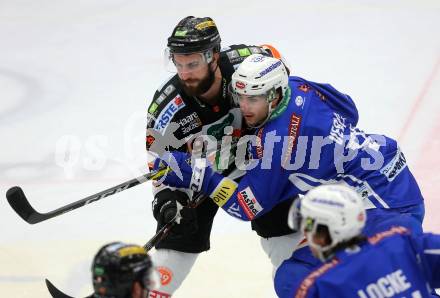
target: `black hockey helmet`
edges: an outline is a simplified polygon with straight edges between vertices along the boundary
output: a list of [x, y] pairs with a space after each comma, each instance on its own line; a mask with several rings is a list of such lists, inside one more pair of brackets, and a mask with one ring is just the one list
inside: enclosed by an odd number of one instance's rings
[[187, 53], [202, 52], [209, 49], [213, 49], [215, 51], [220, 51], [220, 45], [221, 39], [215, 22], [209, 17], [198, 18], [193, 16], [188, 16], [180, 21], [176, 26], [168, 40], [167, 45], [171, 53]]
[[114, 242], [105, 245], [99, 250], [94, 259], [92, 265], [92, 270], [94, 293], [94, 298], [127, 298], [131, 297], [132, 287], [134, 282], [139, 281], [142, 286], [148, 291], [151, 280], [152, 263], [150, 258], [143, 247], [137, 245], [125, 244], [121, 242]]

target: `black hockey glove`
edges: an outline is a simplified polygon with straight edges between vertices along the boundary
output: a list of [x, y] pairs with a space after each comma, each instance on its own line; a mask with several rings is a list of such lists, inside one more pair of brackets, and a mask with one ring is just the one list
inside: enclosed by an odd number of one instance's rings
[[[171, 231], [169, 237], [175, 237], [187, 235], [195, 233], [198, 229], [197, 220], [197, 216], [195, 208], [186, 207], [189, 200], [188, 195], [180, 191], [173, 191], [169, 189], [165, 189], [156, 194], [152, 204], [153, 214], [158, 223], [158, 230], [167, 223], [171, 221], [179, 211], [181, 217], [180, 221]], [[180, 209], [179, 203], [182, 207]]]

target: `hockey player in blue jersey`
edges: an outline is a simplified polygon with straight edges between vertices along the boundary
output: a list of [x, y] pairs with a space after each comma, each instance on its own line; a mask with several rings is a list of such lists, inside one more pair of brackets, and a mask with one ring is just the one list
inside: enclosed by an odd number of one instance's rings
[[362, 298], [385, 297], [430, 297], [431, 289], [440, 287], [440, 235], [425, 234], [413, 235], [407, 228], [400, 226], [394, 226], [367, 238], [362, 233], [366, 220], [366, 214], [361, 197], [348, 186], [336, 185], [323, 185], [313, 189], [300, 199], [294, 202], [289, 214], [289, 224], [293, 227], [304, 231], [314, 256], [325, 262], [309, 274], [298, 284], [291, 282], [290, 260], [285, 261], [278, 271], [275, 280], [275, 284], [278, 295], [282, 298], [323, 297], [357, 297]]
[[[281, 60], [260, 55], [251, 55], [243, 61], [232, 77], [232, 89], [248, 126], [255, 127], [255, 138], [246, 138], [253, 144], [247, 148], [252, 159], [246, 162], [246, 174], [238, 184], [220, 174], [214, 172], [205, 159], [193, 157], [192, 165], [188, 153], [173, 152], [167, 156], [173, 159], [178, 166], [177, 171], [169, 173], [162, 182], [167, 185], [182, 188], [189, 188], [209, 194], [213, 201], [234, 217], [244, 220], [251, 220], [266, 213], [279, 202], [305, 193], [318, 185], [338, 182], [343, 182], [352, 187], [361, 195], [367, 210], [382, 210], [374, 216], [388, 218], [381, 214], [410, 214], [421, 224], [424, 215], [423, 198], [416, 182], [407, 166], [405, 157], [394, 140], [385, 136], [368, 134], [357, 128], [358, 113], [352, 99], [347, 95], [341, 93], [328, 84], [319, 84], [297, 77], [289, 77]], [[421, 233], [421, 226], [414, 225], [413, 229]], [[155, 163], [156, 169], [161, 163], [159, 158]]]
[[[165, 164], [174, 165], [175, 170], [162, 179], [165, 184], [180, 188], [188, 188], [208, 194], [214, 202], [232, 216], [242, 220], [252, 220], [263, 215], [280, 202], [294, 197], [322, 184], [345, 183], [361, 194], [369, 219], [365, 231], [366, 235], [371, 235], [397, 222], [418, 234], [422, 233], [422, 222], [424, 215], [423, 198], [418, 186], [406, 163], [406, 159], [395, 140], [382, 135], [367, 134], [357, 128], [358, 112], [351, 98], [327, 84], [319, 84], [294, 76], [289, 77], [282, 62], [274, 58], [257, 55], [251, 55], [243, 61], [232, 77], [231, 90], [241, 110], [247, 125], [255, 128], [255, 136], [247, 136], [249, 160], [239, 160], [240, 152], [247, 152], [237, 148], [237, 167], [245, 165], [247, 174], [238, 183], [214, 172], [206, 159], [178, 152], [174, 152], [162, 158]], [[318, 264], [307, 246], [293, 253], [298, 265], [297, 271], [300, 276]], [[159, 160], [155, 160], [156, 169], [163, 163]]]

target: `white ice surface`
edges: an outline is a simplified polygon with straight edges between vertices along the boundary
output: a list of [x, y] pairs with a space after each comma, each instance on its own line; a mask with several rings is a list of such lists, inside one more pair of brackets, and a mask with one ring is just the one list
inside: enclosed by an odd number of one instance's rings
[[[44, 212], [137, 176], [145, 170], [144, 134], [146, 108], [156, 89], [169, 74], [164, 71], [162, 54], [168, 37], [177, 21], [188, 15], [212, 16], [219, 27], [224, 45], [235, 43], [273, 43], [291, 63], [295, 74], [317, 82], [328, 82], [354, 99], [360, 111], [360, 126], [369, 132], [383, 133], [398, 138], [425, 195], [427, 207], [425, 225], [426, 230], [440, 232], [440, 206], [435, 190], [440, 181], [440, 160], [437, 154], [440, 144], [440, 3], [436, 1], [252, 1], [168, 1], [164, 2], [132, 1], [2, 0], [0, 4], [0, 195], [13, 185], [21, 185], [35, 208]], [[121, 240], [142, 243], [155, 233], [155, 222], [150, 211], [151, 191], [148, 183], [38, 225], [28, 225], [15, 214], [4, 199], [0, 200], [0, 297], [48, 297], [43, 281], [46, 276], [69, 294], [79, 297], [91, 292], [89, 268], [91, 259], [99, 246], [108, 241]], [[201, 256], [188, 279], [175, 297], [269, 297], [271, 292], [270, 266], [248, 224], [239, 222], [219, 211], [214, 224], [211, 250]], [[65, 140], [71, 149], [67, 154], [62, 149]]]

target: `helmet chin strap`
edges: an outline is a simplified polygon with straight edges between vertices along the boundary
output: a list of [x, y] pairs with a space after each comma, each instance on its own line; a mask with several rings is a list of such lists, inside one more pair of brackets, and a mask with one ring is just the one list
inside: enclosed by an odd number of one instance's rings
[[272, 113], [275, 117], [276, 118], [277, 117], [276, 112], [273, 114], [274, 111], [276, 111], [278, 107], [287, 105], [288, 102], [290, 98], [290, 88], [287, 88], [285, 92], [279, 100], [275, 108], [272, 107], [273, 99], [269, 102], [268, 103], [268, 110], [267, 117], [260, 123], [254, 126], [249, 125], [249, 127], [254, 128], [259, 128], [262, 126], [272, 118]]
[[319, 245], [313, 242], [313, 236], [310, 234], [308, 234], [307, 237], [306, 236], [309, 246], [314, 248], [317, 254], [317, 258], [324, 262], [326, 261], [333, 256], [332, 249], [335, 245], [332, 239], [332, 243], [328, 244], [329, 245], [323, 246]]

